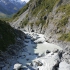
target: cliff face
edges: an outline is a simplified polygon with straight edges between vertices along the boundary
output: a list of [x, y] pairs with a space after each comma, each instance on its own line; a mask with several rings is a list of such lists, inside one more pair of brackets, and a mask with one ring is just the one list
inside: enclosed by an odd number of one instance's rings
[[18, 27], [24, 28], [24, 30], [32, 32], [30, 31], [33, 31], [39, 33], [43, 33], [46, 37], [46, 41], [50, 42], [61, 43], [66, 44], [64, 45], [69, 44], [70, 40], [70, 8], [69, 10], [70, 6], [70, 0], [43, 0], [45, 1], [41, 0], [31, 0], [29, 3], [28, 10], [29, 10], [27, 15], [26, 15], [25, 19], [23, 19], [20, 23]]

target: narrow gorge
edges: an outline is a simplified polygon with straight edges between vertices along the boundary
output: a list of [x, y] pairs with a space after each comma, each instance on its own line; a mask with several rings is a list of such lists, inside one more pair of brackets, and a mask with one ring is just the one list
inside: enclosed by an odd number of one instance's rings
[[[4, 52], [0, 51], [0, 70], [70, 70], [70, 8], [70, 0], [43, 0], [31, 0], [21, 9], [8, 21], [11, 27], [9, 28], [12, 34], [8, 35], [8, 36], [12, 35], [9, 41], [13, 40], [11, 41], [13, 42], [9, 44], [11, 44], [8, 48], [7, 46], [7, 51]], [[15, 43], [13, 43], [14, 39], [15, 41]], [[13, 29], [10, 29], [11, 28]]]
[[[22, 38], [17, 38], [17, 43], [15, 45], [11, 45], [6, 52], [2, 53], [2, 58], [3, 56], [2, 60], [4, 61], [0, 62], [2, 63], [1, 67], [2, 66], [1, 70], [14, 70], [12, 69], [17, 70], [47, 70], [45, 69], [50, 70], [65, 70], [63, 69], [68, 70], [70, 69], [69, 60], [68, 62], [69, 58], [68, 59], [66, 58], [70, 55], [68, 53], [64, 51], [61, 47], [54, 44], [53, 44], [46, 42], [46, 40], [43, 34], [39, 34], [34, 32], [27, 32], [21, 29], [21, 31], [25, 33], [25, 38], [23, 34], [22, 35], [21, 34]], [[6, 58], [3, 60], [4, 56]]]

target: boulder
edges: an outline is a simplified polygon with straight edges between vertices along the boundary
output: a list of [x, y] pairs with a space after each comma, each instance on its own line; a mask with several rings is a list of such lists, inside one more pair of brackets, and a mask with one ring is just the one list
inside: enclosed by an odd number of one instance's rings
[[55, 53], [59, 51], [60, 50], [56, 48], [52, 51]]
[[52, 53], [49, 53], [46, 55], [36, 59], [32, 61], [32, 66], [39, 69], [40, 70], [57, 70], [58, 69], [60, 60], [59, 55], [60, 54], [56, 53], [50, 52]]
[[59, 70], [70, 70], [70, 64], [69, 64], [64, 61], [60, 63], [59, 66]]
[[18, 70], [22, 67], [22, 64], [17, 63], [15, 64], [13, 69]]
[[50, 53], [49, 49], [48, 51], [47, 49], [46, 54]]

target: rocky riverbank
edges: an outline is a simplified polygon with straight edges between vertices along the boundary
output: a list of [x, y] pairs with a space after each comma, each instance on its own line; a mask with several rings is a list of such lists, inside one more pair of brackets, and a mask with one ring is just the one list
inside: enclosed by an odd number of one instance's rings
[[12, 49], [11, 47], [10, 50], [4, 53], [3, 52], [1, 56], [3, 57], [0, 57], [0, 70], [14, 70], [12, 69], [19, 70], [61, 70], [65, 69], [66, 70], [70, 70], [70, 66], [69, 62], [70, 64], [70, 60], [69, 56], [70, 57], [69, 53], [65, 52], [62, 48], [56, 45], [46, 42], [45, 38], [43, 34], [33, 33], [35, 32], [28, 33], [30, 32], [23, 32], [27, 35], [26, 36], [24, 40], [22, 38], [18, 38], [17, 44], [13, 46], [12, 45]]

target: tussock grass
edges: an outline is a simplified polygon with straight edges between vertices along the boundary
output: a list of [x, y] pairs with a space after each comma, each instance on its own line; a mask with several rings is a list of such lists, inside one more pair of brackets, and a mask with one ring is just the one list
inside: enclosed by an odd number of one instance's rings
[[70, 32], [66, 34], [62, 34], [61, 37], [58, 38], [58, 40], [67, 41], [67, 42], [70, 41]]
[[58, 27], [60, 28], [65, 26], [68, 22], [68, 17], [64, 16], [66, 17], [62, 17], [62, 18], [59, 22]]
[[32, 13], [34, 16], [38, 16], [36, 15], [40, 12], [39, 11], [47, 10], [47, 13], [51, 12], [54, 6], [58, 0], [43, 0], [45, 1], [41, 0], [37, 0], [36, 3], [36, 7], [33, 11]]
[[66, 4], [64, 5], [60, 5], [60, 6], [57, 10], [56, 12], [61, 12], [65, 13], [62, 18], [59, 22], [59, 26], [61, 26], [61, 27], [67, 24], [68, 20], [68, 19], [70, 16], [70, 4]]
[[[32, 16], [37, 17], [39, 18], [37, 22], [36, 23], [38, 26], [41, 22], [42, 25], [45, 25], [46, 24], [47, 14], [49, 14], [52, 10], [53, 8], [56, 4], [57, 2], [58, 4], [59, 0], [43, 0], [45, 1], [41, 0], [36, 0], [36, 6], [32, 11]], [[46, 19], [43, 18], [46, 16]]]
[[22, 28], [28, 24], [28, 19], [26, 18], [25, 20], [21, 21], [20, 26]]
[[70, 17], [70, 4], [64, 4], [66, 5], [61, 5], [57, 10], [56, 12], [65, 12], [65, 16], [66, 16]]

